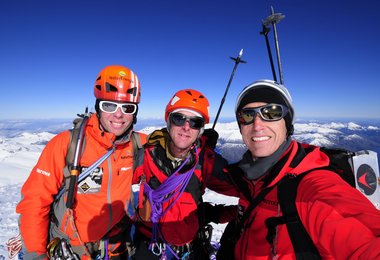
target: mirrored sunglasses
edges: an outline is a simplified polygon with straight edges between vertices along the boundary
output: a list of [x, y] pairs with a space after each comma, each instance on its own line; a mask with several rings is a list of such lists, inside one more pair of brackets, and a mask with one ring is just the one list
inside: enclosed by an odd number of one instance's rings
[[99, 106], [101, 111], [108, 113], [115, 113], [119, 107], [121, 109], [122, 113], [127, 114], [133, 114], [135, 113], [137, 109], [137, 105], [136, 104], [128, 103], [118, 103], [110, 101], [100, 101]]
[[203, 127], [205, 122], [203, 118], [195, 116], [193, 117], [187, 116], [180, 113], [171, 113], [169, 117], [170, 122], [177, 126], [181, 126], [185, 125], [186, 122], [190, 122], [189, 123], [190, 128], [198, 130], [202, 128]]
[[253, 123], [255, 119], [257, 114], [259, 114], [262, 120], [270, 122], [273, 121], [277, 121], [283, 118], [287, 115], [289, 109], [285, 106], [277, 104], [268, 104], [263, 106], [255, 108], [245, 108], [241, 110], [237, 113], [237, 116], [239, 124], [246, 125]]

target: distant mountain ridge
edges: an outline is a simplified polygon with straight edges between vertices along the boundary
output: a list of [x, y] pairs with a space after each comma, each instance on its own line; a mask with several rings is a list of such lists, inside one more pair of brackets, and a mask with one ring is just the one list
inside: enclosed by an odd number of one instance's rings
[[[299, 141], [319, 146], [334, 147], [347, 149], [352, 151], [365, 150], [373, 150], [380, 155], [380, 121], [368, 120], [352, 121], [348, 120], [334, 121], [311, 119], [313, 120], [296, 120], [293, 138]], [[16, 153], [18, 149], [23, 149], [22, 140], [36, 139], [27, 145], [38, 145], [39, 147], [49, 141], [52, 136], [66, 129], [70, 129], [72, 125], [72, 120], [67, 119], [55, 119], [53, 120], [0, 120], [0, 160], [5, 151], [11, 149], [6, 145], [13, 142], [18, 148], [12, 150]], [[235, 121], [227, 123], [218, 123], [215, 128], [219, 134], [219, 138], [217, 148], [225, 158], [231, 162], [239, 160], [242, 154], [246, 149], [242, 141], [238, 127]], [[165, 127], [161, 120], [139, 119], [135, 129], [142, 132], [149, 133], [158, 128]], [[208, 124], [205, 128], [210, 128], [213, 124]], [[25, 148], [23, 150], [32, 149], [31, 147]]]

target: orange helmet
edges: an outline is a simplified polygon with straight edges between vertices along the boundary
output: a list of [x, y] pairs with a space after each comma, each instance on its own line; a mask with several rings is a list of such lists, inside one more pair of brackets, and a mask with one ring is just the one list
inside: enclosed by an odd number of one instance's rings
[[94, 89], [94, 94], [97, 99], [110, 100], [124, 102], [129, 102], [138, 104], [140, 101], [141, 92], [140, 94], [140, 83], [135, 73], [131, 70], [123, 66], [116, 65], [112, 65], [104, 68], [99, 74], [95, 82]]
[[207, 99], [201, 92], [191, 89], [184, 89], [176, 92], [170, 100], [166, 107], [165, 114], [165, 121], [167, 121], [170, 113], [175, 110], [182, 108], [193, 110], [201, 114], [204, 119], [206, 124], [209, 123], [209, 103]]

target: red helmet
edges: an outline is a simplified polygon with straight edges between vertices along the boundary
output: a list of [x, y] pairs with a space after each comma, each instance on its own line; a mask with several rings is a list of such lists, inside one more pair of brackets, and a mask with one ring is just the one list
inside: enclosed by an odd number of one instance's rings
[[140, 83], [135, 73], [131, 70], [123, 66], [116, 65], [112, 65], [104, 68], [99, 74], [95, 82], [94, 89], [94, 94], [97, 99], [110, 100], [124, 102], [129, 102], [138, 104], [140, 101], [141, 92], [140, 94]]
[[193, 110], [201, 114], [204, 119], [206, 124], [209, 123], [209, 103], [207, 99], [201, 92], [191, 89], [184, 89], [176, 92], [170, 100], [166, 107], [165, 114], [165, 121], [167, 121], [170, 113], [177, 109], [183, 108]]

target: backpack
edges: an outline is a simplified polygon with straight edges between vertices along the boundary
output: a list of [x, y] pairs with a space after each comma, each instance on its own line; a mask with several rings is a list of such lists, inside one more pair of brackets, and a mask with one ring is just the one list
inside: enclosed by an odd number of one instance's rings
[[[266, 224], [268, 231], [267, 239], [270, 244], [274, 237], [277, 225], [286, 224], [289, 236], [291, 240], [296, 257], [296, 259], [322, 259], [316, 247], [299, 218], [295, 202], [297, 194], [297, 189], [299, 184], [308, 173], [317, 169], [312, 169], [314, 170], [307, 171], [296, 176], [288, 174], [279, 182], [277, 195], [279, 204], [283, 215], [280, 217], [274, 217], [266, 219]], [[354, 159], [361, 155], [368, 154], [368, 151], [361, 151], [357, 153], [342, 149], [335, 149], [322, 147], [321, 151], [325, 153], [329, 158], [330, 162], [329, 166], [320, 168], [318, 169], [326, 169], [335, 172], [353, 188], [358, 188], [362, 191], [363, 187], [367, 188], [365, 183], [362, 183], [355, 173]], [[359, 182], [356, 184], [356, 179]]]
[[[277, 196], [283, 216], [279, 217], [267, 218], [266, 225], [268, 229], [267, 239], [270, 244], [275, 236], [276, 225], [286, 224], [288, 231], [297, 259], [321, 259], [319, 253], [299, 218], [295, 203], [298, 185], [308, 173], [317, 169], [315, 169], [302, 173], [296, 176], [288, 174], [278, 183], [278, 191]], [[216, 259], [234, 259], [234, 250], [230, 250], [236, 246], [235, 245], [241, 235], [241, 231], [248, 217], [254, 208], [263, 200], [265, 196], [274, 186], [265, 189], [254, 198], [252, 200], [250, 191], [246, 183], [242, 178], [242, 172], [235, 173], [230, 175], [234, 182], [241, 190], [243, 194], [250, 202], [250, 204], [244, 213], [237, 219], [229, 223], [226, 228], [220, 241], [221, 245]], [[351, 186], [355, 188], [366, 186], [358, 181], [358, 185], [356, 182], [357, 177], [355, 175], [354, 158], [359, 155], [368, 154], [368, 151], [352, 152], [348, 150], [331, 148], [321, 147], [321, 151], [329, 157], [330, 161], [329, 165], [318, 169], [327, 169], [337, 174]], [[303, 147], [298, 147], [307, 151], [314, 147], [303, 143]], [[235, 164], [233, 170], [242, 171]]]

